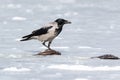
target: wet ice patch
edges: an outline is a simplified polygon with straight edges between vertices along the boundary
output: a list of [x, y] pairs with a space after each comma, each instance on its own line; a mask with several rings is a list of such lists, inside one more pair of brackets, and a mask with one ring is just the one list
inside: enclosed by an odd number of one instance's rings
[[22, 17], [16, 16], [12, 18], [12, 20], [17, 21], [23, 21], [28, 19], [24, 17]]
[[10, 67], [8, 68], [4, 68], [3, 71], [9, 71], [18, 72], [22, 72], [31, 71], [31, 69], [27, 68], [22, 68], [24, 67], [20, 68], [14, 67]]
[[82, 65], [70, 65], [62, 64], [60, 65], [54, 65], [48, 66], [48, 68], [53, 69], [65, 70], [78, 71], [120, 71], [120, 66], [113, 66], [115, 67], [105, 66], [95, 67]]

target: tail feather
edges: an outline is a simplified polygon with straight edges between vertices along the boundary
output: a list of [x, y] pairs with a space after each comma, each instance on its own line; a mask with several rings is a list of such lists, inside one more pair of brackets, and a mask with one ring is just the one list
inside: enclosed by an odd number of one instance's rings
[[31, 39], [32, 35], [32, 34], [28, 35], [22, 37], [23, 39], [19, 41], [26, 41]]
[[19, 41], [26, 41], [31, 39], [26, 38]]
[[32, 37], [32, 34], [30, 34], [28, 35], [21, 37], [24, 38]]

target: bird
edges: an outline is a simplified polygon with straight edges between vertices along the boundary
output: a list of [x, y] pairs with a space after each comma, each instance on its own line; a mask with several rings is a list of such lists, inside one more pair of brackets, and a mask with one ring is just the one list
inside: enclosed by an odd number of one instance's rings
[[[71, 24], [71, 22], [67, 20], [62, 18], [59, 18], [55, 20], [56, 21], [51, 22], [44, 26], [39, 29], [32, 31], [32, 33], [22, 37], [23, 38], [19, 41], [24, 41], [33, 40], [33, 39], [41, 41], [44, 46], [48, 48], [48, 50], [52, 50], [50, 46], [51, 46], [52, 41], [60, 34], [63, 28], [64, 24]], [[46, 42], [48, 42], [47, 46], [46, 43]]]

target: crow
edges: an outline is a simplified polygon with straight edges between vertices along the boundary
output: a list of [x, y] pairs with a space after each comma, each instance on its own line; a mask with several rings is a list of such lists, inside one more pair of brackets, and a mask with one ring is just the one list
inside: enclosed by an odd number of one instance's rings
[[[47, 25], [46, 25], [43, 27], [39, 29], [35, 30], [30, 34], [22, 37], [23, 38], [19, 41], [25, 41], [29, 40], [36, 39], [42, 42], [42, 44], [50, 50], [51, 50], [50, 46], [54, 38], [58, 36], [62, 30], [64, 24], [70, 24], [71, 22], [67, 20], [60, 18], [57, 19], [53, 22], [52, 22]], [[48, 45], [44, 44], [47, 42], [48, 42]]]

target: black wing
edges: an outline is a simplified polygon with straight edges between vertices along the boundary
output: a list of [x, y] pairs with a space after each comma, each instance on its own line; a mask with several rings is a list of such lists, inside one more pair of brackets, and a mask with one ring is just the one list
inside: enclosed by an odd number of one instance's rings
[[48, 26], [50, 27], [43, 27], [39, 29], [34, 31], [30, 34], [22, 37], [23, 39], [19, 41], [25, 41], [30, 40], [32, 36], [39, 36], [43, 34], [46, 34], [50, 28], [54, 27], [52, 26]]
[[44, 27], [39, 29], [32, 32], [32, 36], [38, 36], [39, 35], [46, 34], [51, 27], [52, 29], [52, 26], [48, 26], [50, 27]]

